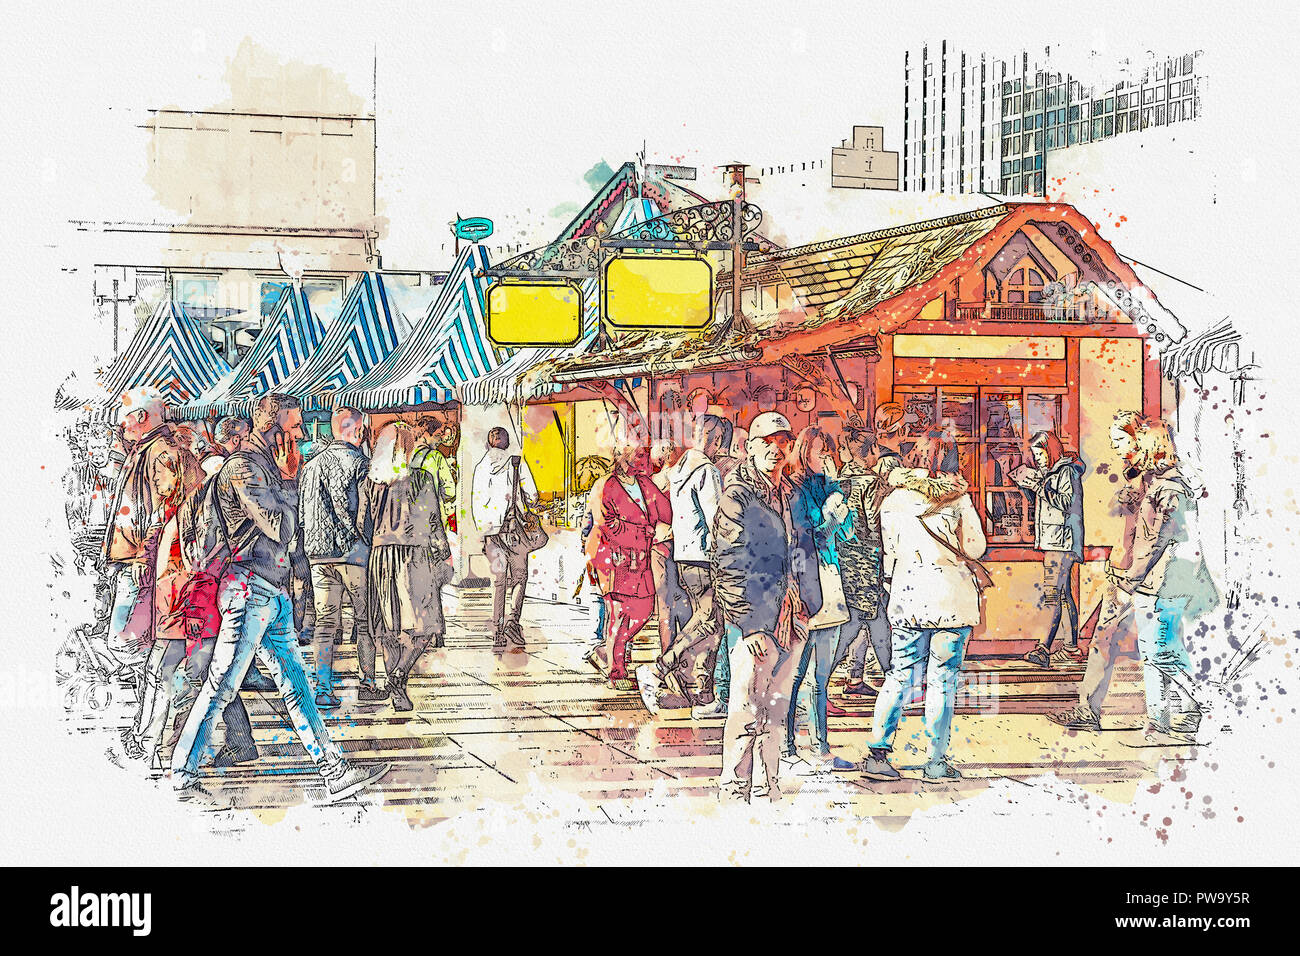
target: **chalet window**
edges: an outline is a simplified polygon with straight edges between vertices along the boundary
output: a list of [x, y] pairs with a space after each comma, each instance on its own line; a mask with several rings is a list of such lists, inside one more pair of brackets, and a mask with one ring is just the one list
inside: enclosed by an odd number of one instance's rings
[[1043, 277], [1036, 267], [1022, 263], [1002, 283], [1003, 302], [1016, 304], [1041, 303], [1044, 284]]
[[955, 462], [971, 487], [972, 498], [982, 519], [989, 543], [1031, 545], [1034, 541], [1033, 499], [1012, 482], [1010, 473], [1021, 464], [1032, 464], [1029, 442], [1039, 431], [1052, 431], [1060, 435], [1063, 389], [950, 386], [944, 387], [896, 387], [894, 399], [904, 405], [907, 441], [903, 446], [941, 427], [955, 440]]

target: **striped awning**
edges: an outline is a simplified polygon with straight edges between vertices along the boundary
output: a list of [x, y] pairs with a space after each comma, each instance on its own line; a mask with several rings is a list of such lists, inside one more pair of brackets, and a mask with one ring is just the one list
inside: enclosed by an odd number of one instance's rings
[[1226, 318], [1210, 329], [1177, 345], [1165, 349], [1161, 356], [1162, 373], [1172, 379], [1182, 376], [1188, 376], [1198, 379], [1205, 373], [1214, 370], [1229, 374], [1239, 371], [1243, 367], [1241, 361], [1241, 333], [1232, 326], [1230, 319]]
[[123, 392], [145, 387], [157, 390], [169, 406], [177, 406], [194, 399], [230, 372], [230, 367], [217, 352], [197, 322], [177, 303], [168, 300], [161, 303], [150, 319], [137, 330], [128, 347], [111, 365], [89, 395], [72, 394], [77, 386], [67, 386], [56, 398], [57, 407], [87, 407], [98, 417], [113, 417], [120, 405]]
[[410, 326], [406, 319], [390, 305], [384, 277], [376, 273], [363, 273], [347, 295], [339, 315], [326, 331], [323, 341], [291, 375], [275, 389], [298, 397], [306, 410], [331, 408], [330, 394], [347, 387], [384, 361], [410, 332]]
[[276, 389], [292, 375], [321, 344], [326, 335], [321, 322], [312, 314], [306, 294], [300, 287], [285, 286], [274, 310], [252, 348], [233, 371], [193, 402], [177, 410], [177, 417], [194, 419], [232, 414], [249, 414], [253, 401], [259, 396]]
[[328, 394], [327, 401], [332, 405], [345, 404], [368, 411], [454, 401], [456, 387], [493, 371], [508, 357], [509, 351], [495, 347], [488, 338], [484, 317], [487, 279], [479, 273], [490, 266], [486, 247], [475, 244], [462, 251], [441, 290], [411, 334], [378, 365], [343, 388]]
[[[596, 341], [599, 331], [600, 290], [598, 280], [593, 278], [582, 281], [583, 315], [581, 338], [573, 346], [523, 348], [518, 350], [491, 372], [477, 379], [465, 382], [457, 391], [457, 396], [464, 404], [483, 405], [527, 401], [560, 391], [563, 387], [544, 380], [544, 372], [550, 363], [587, 352]], [[659, 216], [658, 209], [652, 201], [635, 197], [627, 202], [610, 232], [614, 234]]]

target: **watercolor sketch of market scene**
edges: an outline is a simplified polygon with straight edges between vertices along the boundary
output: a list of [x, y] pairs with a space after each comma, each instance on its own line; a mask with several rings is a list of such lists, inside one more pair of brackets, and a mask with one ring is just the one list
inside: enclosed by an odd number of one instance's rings
[[293, 807], [402, 814], [415, 827], [542, 790], [565, 792], [616, 822], [650, 799], [664, 816], [735, 803], [884, 819], [970, 799], [995, 784], [1064, 787], [1110, 805], [1209, 763], [1232, 742], [1260, 660], [1283, 649], [1266, 588], [1250, 480], [1265, 439], [1249, 416], [1267, 400], [1266, 353], [1213, 298], [1214, 276], [1185, 274], [1145, 238], [1119, 201], [1134, 149], [1169, 158], [1163, 175], [1176, 181], [1202, 116], [1206, 80], [1198, 51], [1169, 49], [1083, 77], [1054, 67], [1053, 53], [989, 53], [938, 40], [900, 53], [877, 121], [870, 102], [837, 142], [784, 140], [766, 155], [681, 158], [682, 144], [649, 141], [612, 156], [593, 133], [590, 160], [556, 177], [569, 186], [548, 226], [518, 226], [487, 192], [459, 208], [419, 263], [386, 257], [386, 226], [403, 218], [400, 196], [377, 206], [386, 164], [382, 108], [323, 68], [290, 63], [248, 40], [231, 59], [229, 102], [143, 109], [129, 120], [144, 176], [172, 221], [76, 220], [65, 243], [98, 333], [54, 397], [53, 424], [68, 452], [65, 523], [52, 546], [56, 588], [77, 596], [50, 649], [67, 725], [146, 791], [223, 819]]

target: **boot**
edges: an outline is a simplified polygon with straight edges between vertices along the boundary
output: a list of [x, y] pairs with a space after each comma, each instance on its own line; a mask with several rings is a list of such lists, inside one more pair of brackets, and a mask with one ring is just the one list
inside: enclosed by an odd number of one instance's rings
[[407, 673], [398, 668], [387, 677], [387, 690], [392, 699], [394, 710], [401, 712], [409, 712], [414, 709], [413, 704], [406, 691]]

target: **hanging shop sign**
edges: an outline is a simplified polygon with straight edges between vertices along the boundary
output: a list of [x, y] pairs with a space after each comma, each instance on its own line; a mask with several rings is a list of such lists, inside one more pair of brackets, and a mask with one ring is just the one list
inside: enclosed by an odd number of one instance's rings
[[575, 282], [559, 280], [544, 281], [499, 281], [490, 288], [487, 298], [486, 320], [489, 338], [499, 347], [546, 346], [569, 346], [577, 343], [581, 337], [583, 308], [582, 291]]
[[711, 264], [703, 257], [632, 253], [613, 256], [605, 263], [603, 288], [604, 316], [611, 326], [620, 329], [670, 329], [687, 330], [705, 328], [713, 318], [714, 280]]
[[462, 218], [458, 216], [455, 222], [451, 224], [454, 235], [458, 238], [467, 241], [476, 243], [481, 242], [491, 236], [494, 230], [494, 224], [491, 219], [480, 217]]

